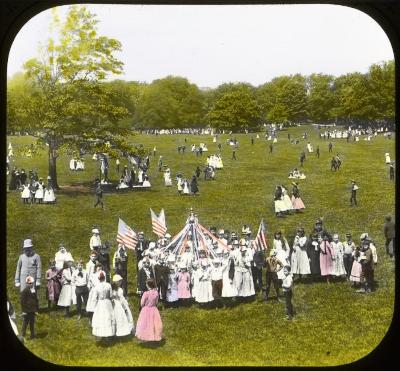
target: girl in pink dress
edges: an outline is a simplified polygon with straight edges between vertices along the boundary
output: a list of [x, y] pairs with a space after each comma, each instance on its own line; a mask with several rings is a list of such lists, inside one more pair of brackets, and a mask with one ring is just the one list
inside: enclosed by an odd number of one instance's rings
[[163, 325], [161, 319], [160, 314], [157, 308], [158, 298], [158, 293], [154, 279], [149, 279], [145, 282], [148, 290], [143, 293], [141, 300], [141, 309], [137, 323], [135, 336], [140, 340], [145, 341], [160, 341], [162, 338]]
[[51, 303], [56, 306], [58, 301], [61, 290], [61, 273], [56, 267], [55, 260], [50, 260], [49, 264], [49, 268], [46, 272], [47, 287], [46, 288], [46, 297], [48, 301], [48, 308], [51, 309]]
[[178, 274], [178, 297], [181, 302], [184, 305], [188, 305], [188, 299], [192, 298], [191, 297], [190, 290], [190, 286], [191, 278], [186, 266], [182, 264], [180, 267], [180, 270]]
[[323, 241], [321, 241], [320, 248], [321, 251], [320, 256], [320, 264], [321, 276], [326, 276], [327, 278], [327, 283], [329, 283], [329, 278], [332, 273], [333, 265], [333, 261], [332, 257], [334, 253], [331, 243], [330, 243], [327, 235], [323, 235]]

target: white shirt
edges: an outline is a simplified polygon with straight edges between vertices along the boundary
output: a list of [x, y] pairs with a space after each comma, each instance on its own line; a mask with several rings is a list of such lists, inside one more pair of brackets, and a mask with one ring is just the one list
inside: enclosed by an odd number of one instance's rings
[[77, 269], [73, 272], [72, 277], [72, 285], [74, 285], [78, 287], [83, 286], [88, 286], [89, 281], [89, 277], [86, 271], [84, 270], [81, 271], [82, 275], [82, 277], [80, 277], [79, 273], [80, 273], [78, 269]]
[[288, 291], [292, 288], [293, 282], [292, 274], [288, 274], [282, 281], [282, 287], [283, 291]]
[[211, 270], [211, 278], [213, 281], [222, 280], [223, 276], [223, 268], [222, 266], [218, 266], [216, 267], [212, 267]]

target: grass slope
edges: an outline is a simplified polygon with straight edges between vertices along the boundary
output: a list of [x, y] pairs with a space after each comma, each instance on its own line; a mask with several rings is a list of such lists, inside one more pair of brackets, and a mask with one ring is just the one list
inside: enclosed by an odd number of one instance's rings
[[[163, 309], [161, 313], [166, 340], [155, 348], [140, 344], [133, 339], [104, 346], [96, 343], [86, 318], [78, 322], [75, 317], [64, 319], [62, 311], [42, 312], [37, 318], [36, 326], [39, 338], [25, 343], [32, 353], [49, 362], [65, 365], [116, 366], [183, 366], [200, 365], [309, 366], [336, 365], [352, 362], [368, 354], [380, 343], [390, 325], [394, 303], [394, 265], [385, 255], [382, 227], [385, 214], [394, 212], [394, 182], [390, 182], [384, 159], [384, 152], [394, 153], [394, 141], [379, 136], [372, 141], [348, 142], [342, 139], [333, 139], [333, 151], [342, 154], [343, 164], [339, 172], [331, 172], [327, 141], [319, 139], [316, 130], [311, 127], [296, 127], [280, 133], [273, 154], [269, 154], [269, 142], [261, 137], [251, 146], [250, 135], [236, 134], [240, 144], [236, 161], [231, 159], [232, 151], [225, 143], [229, 135], [221, 135], [224, 169], [217, 172], [215, 181], [199, 181], [200, 196], [194, 197], [178, 197], [176, 187], [164, 188], [164, 180], [156, 165], [160, 154], [171, 169], [173, 176], [180, 170], [189, 179], [198, 165], [204, 166], [207, 154], [217, 153], [217, 147], [210, 136], [187, 135], [187, 153], [178, 155], [177, 146], [184, 143], [185, 135], [163, 136], [134, 135], [131, 140], [152, 149], [156, 144], [158, 153], [151, 160], [150, 176], [153, 187], [148, 191], [104, 195], [105, 209], [93, 208], [95, 197], [93, 193], [65, 190], [58, 192], [56, 205], [22, 205], [19, 192], [7, 192], [7, 294], [20, 314], [19, 292], [14, 286], [14, 275], [22, 241], [27, 236], [32, 236], [37, 252], [41, 255], [44, 275], [49, 258], [54, 257], [59, 242], [64, 241], [74, 258], [88, 260], [92, 224], [100, 225], [103, 241], [112, 241], [114, 253], [118, 216], [136, 230], [142, 230], [152, 239], [149, 207], [157, 211], [164, 207], [171, 235], [177, 233], [184, 225], [189, 208], [193, 207], [203, 225], [221, 227], [239, 232], [242, 224], [249, 224], [255, 236], [261, 217], [265, 219], [270, 237], [276, 229], [281, 229], [291, 243], [297, 226], [303, 226], [308, 236], [317, 217], [323, 217], [326, 228], [331, 232], [338, 232], [343, 240], [346, 232], [351, 232], [356, 240], [364, 230], [376, 241], [379, 261], [375, 276], [380, 285], [376, 292], [367, 296], [355, 293], [346, 282], [307, 284], [296, 284], [293, 301], [298, 315], [293, 322], [284, 321], [284, 303], [264, 303], [259, 300], [224, 310], [202, 310], [195, 305], [190, 308]], [[297, 145], [288, 144], [287, 133], [299, 138], [306, 129], [314, 149], [319, 145], [321, 153], [320, 159], [308, 153], [303, 169], [308, 179], [299, 182], [301, 194], [306, 206], [305, 212], [280, 219], [274, 216], [273, 195], [276, 184], [283, 184], [291, 189], [287, 171], [299, 165], [298, 156], [307, 143], [303, 140]], [[98, 173], [97, 163], [87, 155], [85, 172], [69, 172], [69, 156], [61, 156], [58, 163], [59, 185], [90, 183]], [[13, 159], [15, 166], [35, 170], [44, 178], [47, 174], [47, 154], [43, 152], [31, 159], [19, 157]], [[129, 268], [130, 302], [135, 321], [139, 312], [139, 299], [132, 294], [136, 285], [134, 255], [130, 254]], [[349, 207], [350, 181], [353, 177], [359, 182], [358, 207]], [[190, 145], [205, 142], [210, 150], [199, 157], [190, 152]], [[31, 137], [9, 137], [15, 152], [17, 147], [31, 142]], [[43, 281], [40, 297], [42, 306], [46, 306]], [[115, 166], [112, 161], [110, 175], [116, 180]]]

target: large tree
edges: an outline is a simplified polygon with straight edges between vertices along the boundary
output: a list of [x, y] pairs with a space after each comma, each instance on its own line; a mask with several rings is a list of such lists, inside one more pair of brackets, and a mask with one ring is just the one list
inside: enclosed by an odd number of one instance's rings
[[[16, 104], [10, 103], [8, 124], [12, 130], [14, 123], [25, 124], [16, 128], [24, 129], [38, 138], [38, 143], [48, 144], [49, 171], [54, 187], [58, 188], [56, 163], [60, 148], [69, 147], [77, 148], [88, 143], [93, 143], [96, 151], [109, 149], [107, 142], [115, 148], [128, 149], [123, 136], [128, 131], [120, 122], [128, 115], [128, 110], [123, 104], [119, 104], [117, 99], [118, 91], [102, 83], [109, 74], [120, 74], [124, 65], [113, 54], [121, 49], [120, 41], [97, 34], [97, 18], [84, 6], [71, 6], [64, 22], [60, 21], [54, 12], [53, 17], [55, 28], [58, 32], [58, 42], [51, 37], [45, 46], [41, 48], [39, 57], [27, 61], [24, 65], [24, 72], [30, 88], [24, 101], [25, 105], [16, 110]], [[9, 95], [9, 102], [16, 102], [11, 89]], [[22, 116], [27, 116], [28, 120], [21, 120]]]
[[254, 95], [254, 90], [250, 85], [240, 83], [236, 85], [229, 84], [224, 84], [219, 90], [218, 87], [215, 96], [217, 97], [215, 102], [212, 106], [206, 117], [211, 126], [220, 130], [226, 130], [239, 131], [247, 129], [248, 130], [254, 130], [258, 129], [261, 123], [260, 110]]
[[304, 121], [308, 117], [307, 106], [308, 102], [307, 95], [306, 78], [298, 73], [296, 75], [282, 76], [275, 78], [271, 81], [261, 86], [257, 90], [257, 99], [260, 105], [262, 111], [262, 115], [264, 120], [276, 123], [281, 123], [289, 121], [294, 122]]
[[168, 76], [164, 78], [155, 80], [151, 84], [144, 87], [138, 103], [138, 108], [135, 114], [135, 123], [137, 128], [153, 128], [157, 129], [164, 128], [183, 128], [201, 126], [203, 125], [202, 119], [204, 107], [203, 102], [203, 96], [198, 88], [195, 84], [191, 84], [186, 78], [172, 76]]
[[330, 75], [320, 74], [313, 74], [308, 77], [308, 107], [309, 117], [312, 121], [317, 122], [321, 122], [329, 119], [334, 118], [334, 112], [331, 112], [335, 105], [335, 98], [333, 86], [334, 84], [334, 77]]

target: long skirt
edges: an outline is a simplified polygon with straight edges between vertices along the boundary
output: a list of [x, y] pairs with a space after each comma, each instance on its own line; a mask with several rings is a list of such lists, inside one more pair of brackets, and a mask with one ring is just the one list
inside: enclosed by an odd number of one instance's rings
[[116, 331], [116, 321], [113, 307], [110, 299], [103, 299], [98, 301], [92, 317], [92, 335], [100, 337], [110, 337], [115, 335]]
[[94, 311], [96, 307], [96, 303], [97, 303], [95, 295], [95, 291], [92, 287], [89, 292], [88, 299], [86, 307], [86, 312], [94, 312]]
[[255, 295], [254, 283], [251, 271], [247, 270], [248, 271], [243, 271], [235, 270], [235, 281], [238, 292], [238, 296], [241, 297], [246, 297], [250, 296]]
[[293, 207], [295, 210], [304, 209], [305, 207], [305, 206], [301, 198], [300, 197], [294, 198], [296, 197], [292, 196], [292, 201], [291, 199], [293, 206]]
[[61, 292], [58, 301], [57, 305], [59, 306], [68, 307], [71, 305], [75, 305], [76, 301], [75, 286], [69, 285], [71, 284], [67, 284], [62, 286]]
[[162, 338], [163, 326], [159, 312], [157, 307], [148, 307], [146, 306], [141, 309], [137, 323], [135, 336], [139, 339], [145, 341], [160, 341]]
[[114, 299], [114, 313], [116, 325], [116, 336], [126, 336], [132, 333], [133, 327], [134, 329], [134, 324], [132, 314], [130, 308], [127, 304], [120, 300]]
[[312, 273], [311, 272], [307, 252], [298, 247], [297, 247], [296, 251], [292, 251], [292, 257], [291, 270], [292, 274], [299, 274], [303, 275]]
[[357, 282], [361, 282], [362, 269], [362, 265], [356, 260], [354, 260], [353, 263], [351, 272], [350, 277], [350, 281]]
[[331, 275], [332, 273], [332, 257], [330, 254], [326, 254], [320, 253], [320, 264], [321, 276]]

